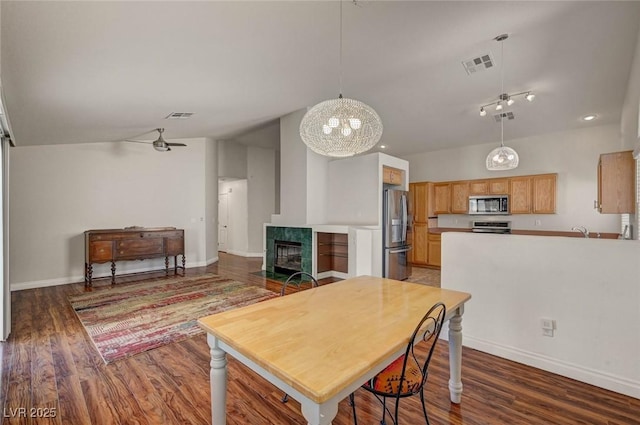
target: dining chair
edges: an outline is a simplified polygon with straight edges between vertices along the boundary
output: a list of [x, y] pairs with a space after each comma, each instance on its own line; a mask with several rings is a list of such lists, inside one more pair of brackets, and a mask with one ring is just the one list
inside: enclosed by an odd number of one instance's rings
[[[424, 389], [428, 375], [428, 368], [445, 319], [446, 309], [445, 305], [439, 302], [432, 306], [419, 322], [409, 340], [405, 353], [360, 387], [373, 394], [383, 406], [381, 425], [386, 425], [386, 417], [388, 412], [394, 424], [398, 425], [398, 412], [400, 399], [412, 396], [419, 395], [426, 424], [430, 425], [425, 404]], [[349, 403], [352, 407], [353, 411], [354, 424], [357, 425], [357, 419], [354, 392], [349, 397]], [[395, 410], [393, 414], [385, 403], [387, 398], [395, 398]]]
[[[291, 293], [292, 291], [296, 292], [302, 290], [301, 286], [304, 282], [305, 277], [311, 283], [311, 287], [319, 287], [318, 280], [309, 273], [305, 272], [296, 272], [288, 277], [288, 278], [284, 283], [281, 289], [280, 296], [283, 296], [287, 294], [287, 292]], [[288, 394], [285, 393], [280, 401], [285, 404], [288, 400]], [[295, 288], [293, 289], [288, 289], [289, 288]]]
[[[292, 274], [288, 278], [284, 283], [281, 289], [280, 295], [283, 296], [293, 291], [295, 292], [300, 291], [305, 278], [311, 283], [311, 287], [315, 287], [319, 286], [317, 279], [309, 273], [300, 271]], [[289, 290], [288, 288], [294, 288]]]

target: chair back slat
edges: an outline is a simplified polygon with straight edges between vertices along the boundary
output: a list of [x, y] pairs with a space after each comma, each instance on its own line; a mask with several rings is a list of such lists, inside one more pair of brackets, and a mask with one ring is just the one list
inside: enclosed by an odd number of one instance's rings
[[304, 279], [311, 283], [311, 287], [319, 287], [318, 280], [309, 273], [305, 272], [297, 272], [288, 277], [288, 278], [284, 283], [281, 289], [280, 295], [283, 296], [288, 293], [300, 291], [302, 289], [301, 286], [305, 282]]

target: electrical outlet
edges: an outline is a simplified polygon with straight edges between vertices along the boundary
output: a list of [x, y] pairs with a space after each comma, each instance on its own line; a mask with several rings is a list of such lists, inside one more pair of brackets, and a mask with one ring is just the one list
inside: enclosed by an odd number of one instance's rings
[[542, 332], [543, 336], [552, 337], [554, 336], [554, 330], [552, 329], [542, 329]]
[[541, 220], [537, 219], [535, 221], [535, 226], [541, 226]]
[[555, 320], [547, 318], [541, 318], [541, 328], [547, 330], [551, 330], [552, 332], [555, 328], [556, 330], [556, 325]]

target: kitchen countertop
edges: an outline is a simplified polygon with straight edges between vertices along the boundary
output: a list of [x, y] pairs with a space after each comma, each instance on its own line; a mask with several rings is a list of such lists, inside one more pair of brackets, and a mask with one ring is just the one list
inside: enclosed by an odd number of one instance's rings
[[[582, 238], [583, 236], [580, 232], [572, 231], [539, 230], [512, 229], [510, 234], [523, 235], [546, 236], [578, 237]], [[437, 227], [433, 228], [429, 228], [429, 233], [438, 234], [445, 232], [471, 232], [471, 228], [460, 228]], [[617, 233], [600, 233], [600, 239], [617, 239], [620, 235]], [[598, 232], [592, 231], [589, 236], [591, 238], [597, 238]]]

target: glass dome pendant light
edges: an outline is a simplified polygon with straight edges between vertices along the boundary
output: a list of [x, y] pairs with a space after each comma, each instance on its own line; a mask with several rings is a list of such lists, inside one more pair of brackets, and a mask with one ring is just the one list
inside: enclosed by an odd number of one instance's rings
[[[498, 171], [514, 169], [518, 166], [519, 160], [517, 152], [513, 149], [504, 145], [504, 120], [507, 114], [500, 112], [501, 136], [501, 142], [500, 146], [489, 153], [486, 159], [486, 168], [490, 171]], [[501, 42], [501, 58], [502, 62], [501, 67], [501, 93], [504, 93], [504, 77], [503, 73], [504, 67], [504, 49], [503, 44], [504, 40], [508, 38], [508, 34], [503, 34], [496, 37], [495, 40]]]
[[382, 121], [374, 109], [362, 102], [352, 99], [342, 97], [342, 0], [340, 0], [340, 89], [339, 97], [321, 102], [309, 109], [302, 119], [300, 126], [300, 134], [303, 141], [310, 149], [319, 154], [332, 157], [347, 157], [367, 151], [377, 144], [382, 136], [383, 128]]

